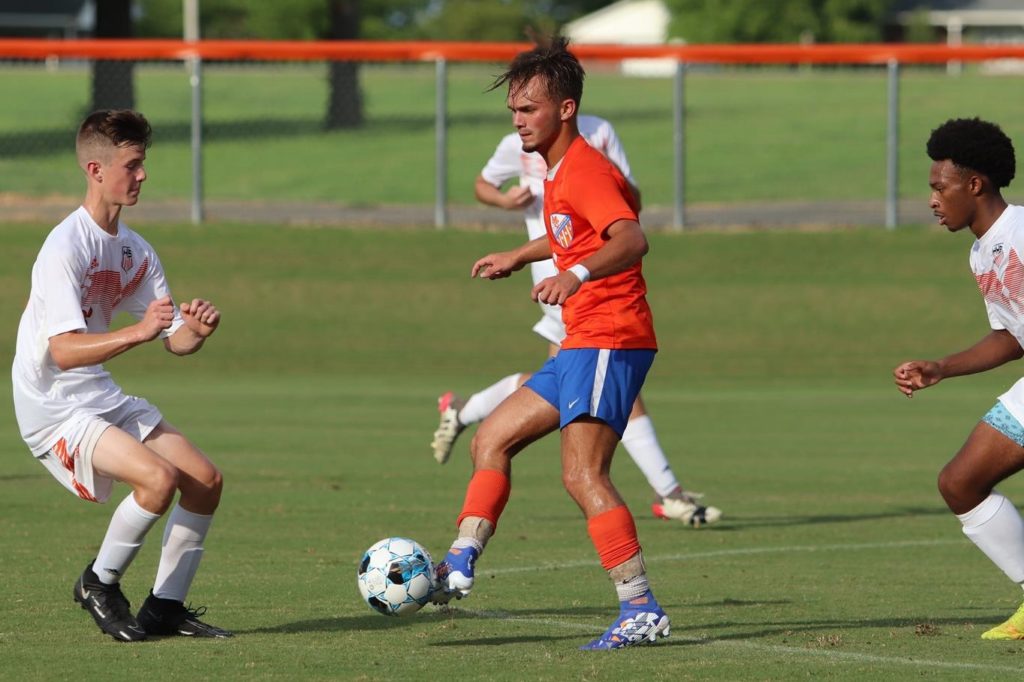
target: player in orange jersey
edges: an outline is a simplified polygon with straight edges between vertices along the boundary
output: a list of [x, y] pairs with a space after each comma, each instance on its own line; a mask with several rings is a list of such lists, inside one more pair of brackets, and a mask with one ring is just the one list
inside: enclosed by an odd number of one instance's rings
[[512, 458], [527, 445], [550, 432], [561, 429], [562, 482], [587, 519], [588, 532], [615, 587], [620, 605], [619, 615], [605, 633], [581, 648], [612, 649], [650, 642], [669, 634], [670, 620], [655, 599], [649, 585], [633, 517], [609, 478], [612, 457], [658, 347], [640, 264], [649, 247], [637, 217], [636, 201], [620, 171], [581, 137], [576, 123], [585, 72], [561, 38], [549, 45], [519, 54], [493, 87], [508, 86], [508, 105], [525, 152], [540, 152], [548, 169], [543, 210], [548, 233], [512, 251], [489, 254], [475, 262], [470, 274], [491, 279], [505, 278], [533, 262], [553, 257], [559, 273], [537, 283], [532, 290], [533, 300], [561, 307], [566, 333], [559, 352], [508, 398], [481, 425], [471, 443], [474, 470], [458, 520], [458, 536], [438, 568], [439, 600], [467, 595], [473, 586], [475, 563], [494, 532], [509, 495]]
[[[106, 502], [116, 481], [126, 482], [133, 490], [117, 507], [98, 552], [74, 586], [73, 598], [90, 613], [102, 631], [120, 641], [140, 641], [153, 634], [227, 638], [231, 633], [199, 621], [197, 611], [183, 605], [202, 556], [205, 538], [221, 496], [222, 476], [213, 463], [146, 400], [125, 394], [101, 363], [160, 336], [166, 349], [177, 355], [194, 354], [219, 327], [220, 311], [208, 301], [196, 298], [174, 306], [161, 263], [150, 244], [119, 220], [122, 207], [136, 205], [146, 173], [144, 164], [152, 130], [143, 115], [129, 110], [94, 111], [79, 127], [75, 149], [88, 186], [83, 204], [49, 233], [33, 266], [30, 298], [20, 322], [12, 373], [15, 409], [22, 437], [37, 460], [71, 492], [90, 502]], [[170, 508], [178, 491], [181, 497], [168, 516], [154, 588], [135, 618], [119, 584], [152, 526]], [[110, 321], [121, 310], [135, 316], [137, 323], [111, 332]]]

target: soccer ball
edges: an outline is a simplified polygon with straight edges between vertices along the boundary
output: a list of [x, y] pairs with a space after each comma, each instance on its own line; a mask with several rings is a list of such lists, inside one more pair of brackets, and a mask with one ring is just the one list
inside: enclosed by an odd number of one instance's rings
[[357, 584], [364, 600], [371, 608], [384, 615], [392, 616], [412, 614], [426, 604], [434, 587], [434, 566], [430, 554], [418, 543], [408, 538], [392, 537], [381, 540], [373, 545], [364, 553], [357, 571]]

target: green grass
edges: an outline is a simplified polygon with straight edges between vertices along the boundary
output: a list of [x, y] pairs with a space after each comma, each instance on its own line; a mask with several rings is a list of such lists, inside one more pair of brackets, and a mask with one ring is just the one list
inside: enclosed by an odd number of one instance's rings
[[[434, 202], [434, 69], [431, 64], [367, 65], [361, 73], [367, 124], [359, 130], [323, 132], [321, 124], [327, 96], [323, 64], [238, 66], [209, 65], [204, 72], [206, 198], [214, 199], [329, 201], [355, 205], [426, 204]], [[814, 70], [753, 69], [692, 72], [686, 79], [687, 197], [688, 203], [786, 200], [879, 200], [885, 198], [886, 76], [882, 69]], [[11, 96], [0, 113], [0, 185], [4, 191], [34, 195], [64, 193], [81, 183], [71, 152], [73, 131], [88, 105], [89, 72], [72, 64], [50, 73], [35, 67], [0, 69], [0, 84]], [[901, 80], [901, 195], [922, 198], [927, 193], [925, 143], [930, 130], [949, 117], [978, 115], [1000, 122], [1013, 139], [1024, 139], [1019, 113], [1024, 105], [1024, 91], [1012, 77], [985, 76], [970, 68], [959, 78], [934, 70], [906, 69]], [[582, 110], [609, 118], [619, 131], [648, 205], [670, 206], [673, 200], [672, 80], [624, 78], [602, 65], [591, 65]], [[500, 65], [455, 64], [449, 74], [449, 193], [454, 203], [473, 204], [472, 182], [501, 137], [512, 129], [501, 92], [484, 92]], [[188, 83], [182, 67], [147, 65], [136, 68], [137, 107], [152, 117], [156, 140], [147, 163], [152, 181], [146, 189], [149, 199], [189, 197], [191, 190], [188, 126], [190, 107]]]
[[[362, 551], [382, 536], [413, 536], [439, 556], [450, 541], [469, 472], [465, 438], [446, 467], [437, 467], [427, 446], [435, 424], [434, 397], [445, 388], [467, 393], [508, 373], [538, 367], [545, 345], [528, 331], [537, 316], [524, 275], [502, 282], [471, 282], [467, 269], [477, 255], [517, 243], [516, 235], [455, 232], [310, 230], [248, 225], [150, 226], [143, 233], [158, 248], [177, 297], [208, 296], [224, 310], [223, 327], [200, 354], [179, 360], [150, 344], [107, 363], [123, 387], [151, 399], [223, 467], [227, 488], [191, 598], [210, 607], [208, 619], [239, 634], [225, 642], [165, 640], [127, 647], [103, 637], [71, 600], [70, 585], [95, 551], [113, 507], [83, 504], [62, 490], [28, 454], [18, 437], [8, 396], [1, 399], [0, 566], [7, 587], [0, 611], [0, 677], [12, 679], [436, 679], [457, 670], [460, 680], [695, 679], [988, 680], [1017, 674], [1024, 645], [983, 643], [978, 634], [1016, 609], [1021, 593], [965, 539], [935, 490], [935, 475], [997, 395], [1017, 378], [1019, 366], [949, 382], [907, 401], [891, 386], [890, 369], [901, 360], [962, 349], [985, 333], [984, 308], [965, 264], [969, 239], [934, 230], [654, 235], [646, 266], [661, 349], [644, 392], [663, 445], [683, 482], [726, 511], [720, 526], [695, 532], [649, 517], [647, 485], [623, 452], [614, 463], [614, 478], [635, 513], [655, 591], [673, 618], [673, 636], [660, 646], [608, 655], [583, 654], [575, 648], [607, 627], [614, 609], [613, 591], [597, 562], [582, 520], [560, 485], [556, 438], [542, 440], [517, 457], [513, 494], [497, 535], [480, 564], [478, 589], [448, 615], [430, 607], [410, 618], [384, 619], [360, 601], [353, 574]], [[5, 258], [0, 268], [1, 360], [9, 363], [18, 316], [28, 293], [28, 271], [45, 231], [33, 226], [4, 226]], [[137, 605], [150, 585], [157, 558], [159, 527], [124, 581], [126, 592]], [[1024, 500], [1020, 478], [1000, 487], [1011, 499]]]

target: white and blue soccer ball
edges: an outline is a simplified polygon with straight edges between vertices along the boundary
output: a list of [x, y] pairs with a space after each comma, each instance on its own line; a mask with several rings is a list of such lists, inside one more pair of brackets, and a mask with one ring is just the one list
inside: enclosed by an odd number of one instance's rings
[[357, 571], [357, 583], [364, 601], [373, 609], [382, 614], [390, 616], [407, 615], [419, 610], [427, 603], [434, 588], [434, 565], [429, 552], [416, 542], [408, 538], [390, 537], [375, 543], [364, 553]]

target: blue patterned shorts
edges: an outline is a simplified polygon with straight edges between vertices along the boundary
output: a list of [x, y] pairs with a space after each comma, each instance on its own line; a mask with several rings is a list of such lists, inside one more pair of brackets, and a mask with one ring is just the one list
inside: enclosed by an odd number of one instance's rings
[[998, 401], [985, 415], [982, 420], [994, 428], [1020, 446], [1024, 447], [1024, 427], [1006, 408], [1001, 401]]

